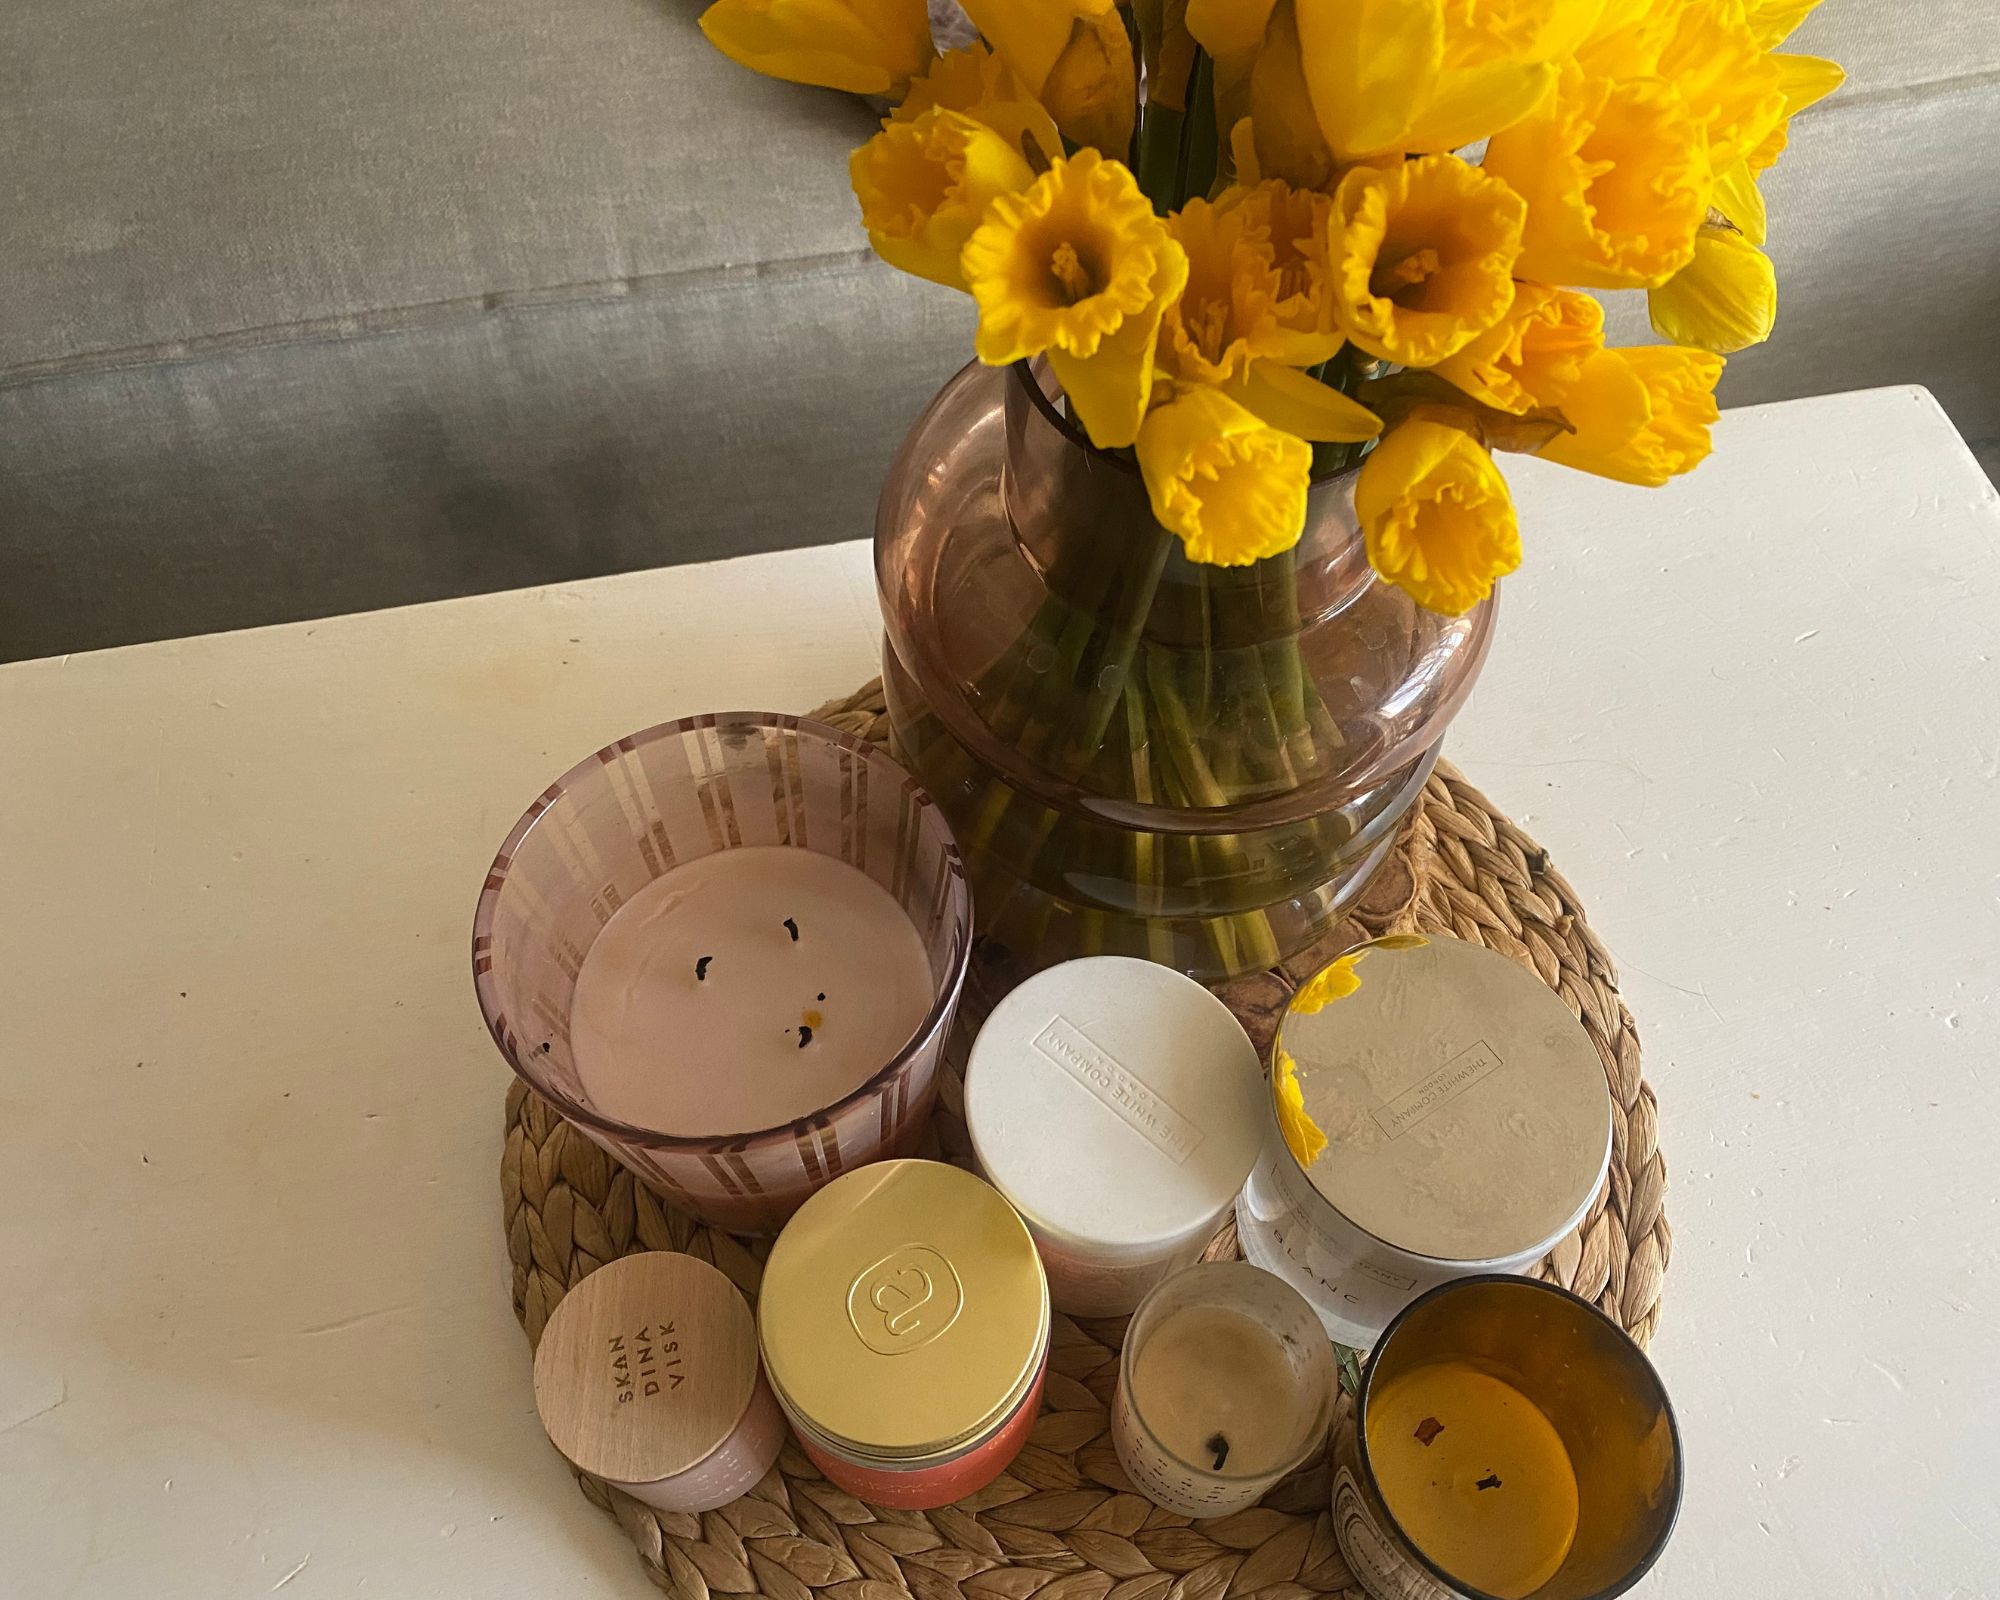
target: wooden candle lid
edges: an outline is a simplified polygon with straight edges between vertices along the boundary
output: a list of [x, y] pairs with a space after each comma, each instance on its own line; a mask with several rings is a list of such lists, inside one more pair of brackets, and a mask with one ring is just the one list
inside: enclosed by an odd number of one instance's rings
[[646, 1484], [683, 1473], [709, 1457], [730, 1437], [750, 1404], [759, 1375], [755, 1321], [744, 1297], [724, 1274], [693, 1256], [677, 1252], [653, 1252], [616, 1259], [593, 1273], [563, 1298], [545, 1329], [534, 1364], [534, 1391], [540, 1419], [558, 1451], [584, 1471], [621, 1483]]

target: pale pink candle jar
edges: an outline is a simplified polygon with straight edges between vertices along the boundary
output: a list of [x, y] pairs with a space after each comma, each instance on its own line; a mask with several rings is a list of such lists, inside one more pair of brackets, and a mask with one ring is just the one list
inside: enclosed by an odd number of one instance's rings
[[957, 1168], [929, 1161], [897, 1159], [848, 1174], [808, 1199], [781, 1234], [766, 1265], [757, 1308], [760, 1341], [773, 1390], [808, 1456], [831, 1481], [866, 1502], [898, 1509], [930, 1509], [952, 1503], [985, 1486], [1007, 1468], [1027, 1441], [1038, 1411], [1048, 1351], [1051, 1312], [1041, 1263], [1025, 1226], [996, 1190]]
[[538, 1412], [551, 1439], [572, 1464], [662, 1511], [701, 1512], [730, 1503], [755, 1486], [772, 1467], [786, 1437], [784, 1418], [761, 1371], [753, 1314], [737, 1287], [712, 1265], [679, 1252], [652, 1252], [614, 1260], [585, 1279], [557, 1305], [537, 1348], [534, 1383]]
[[570, 770], [535, 801], [499, 849], [478, 902], [473, 945], [475, 988], [492, 1037], [533, 1090], [663, 1196], [711, 1224], [740, 1233], [773, 1233], [813, 1190], [851, 1168], [911, 1148], [934, 1098], [936, 1067], [958, 1000], [971, 945], [971, 903], [958, 851], [936, 807], [900, 767], [862, 740], [793, 716], [729, 712], [691, 718], [622, 738]]

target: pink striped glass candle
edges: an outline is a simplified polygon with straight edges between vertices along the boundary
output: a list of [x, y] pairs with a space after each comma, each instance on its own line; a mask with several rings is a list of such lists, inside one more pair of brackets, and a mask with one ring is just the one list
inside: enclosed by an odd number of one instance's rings
[[474, 981], [489, 1031], [517, 1074], [662, 1196], [716, 1226], [740, 1233], [773, 1233], [810, 1193], [846, 1170], [911, 1148], [934, 1097], [936, 1067], [963, 981], [970, 945], [971, 904], [956, 845], [930, 798], [889, 758], [859, 739], [800, 718], [775, 714], [717, 713], [659, 726], [618, 741], [573, 768], [538, 798], [500, 848], [478, 902], [474, 931]]

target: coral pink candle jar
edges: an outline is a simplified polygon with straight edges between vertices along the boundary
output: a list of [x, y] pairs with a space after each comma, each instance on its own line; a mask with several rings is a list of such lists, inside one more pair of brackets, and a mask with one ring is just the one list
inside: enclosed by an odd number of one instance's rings
[[722, 1272], [691, 1255], [663, 1251], [618, 1258], [587, 1277], [560, 1302], [544, 1330], [536, 1355], [534, 1385], [538, 1411], [551, 1439], [571, 1463], [661, 1510], [700, 1513], [729, 1503], [753, 1487], [771, 1468], [784, 1442], [785, 1422], [760, 1368], [754, 1318], [742, 1294]]
[[1038, 1409], [1049, 1341], [1050, 1313], [1046, 1277], [1027, 1227], [997, 1191], [958, 1168], [921, 1160], [894, 1160], [848, 1173], [812, 1196], [789, 1222], [770, 1253], [759, 1297], [758, 1332], [772, 1389], [809, 1457], [831, 1481], [864, 1501], [893, 1508], [930, 1509], [951, 1503], [987, 1485], [1008, 1466], [1026, 1443]]

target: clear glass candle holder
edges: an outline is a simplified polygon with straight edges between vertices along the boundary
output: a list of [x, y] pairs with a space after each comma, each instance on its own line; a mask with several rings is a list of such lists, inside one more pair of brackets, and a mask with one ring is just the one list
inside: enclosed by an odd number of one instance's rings
[[1286, 1282], [1246, 1262], [1217, 1262], [1195, 1266], [1161, 1283], [1140, 1305], [1127, 1330], [1112, 1413], [1113, 1445], [1129, 1480], [1149, 1499], [1166, 1510], [1196, 1518], [1222, 1517], [1247, 1507], [1324, 1445], [1332, 1418], [1338, 1381], [1333, 1351], [1310, 1304]]
[[1335, 1535], [1361, 1587], [1377, 1600], [1609, 1600], [1626, 1592], [1650, 1571], [1672, 1534], [1682, 1496], [1682, 1451], [1673, 1409], [1658, 1375], [1634, 1342], [1594, 1306], [1545, 1281], [1498, 1275], [1455, 1280], [1432, 1290], [1401, 1311], [1373, 1348], [1350, 1421], [1336, 1442], [1333, 1510]]
[[[719, 1228], [745, 1234], [772, 1234], [813, 1191], [855, 1166], [912, 1149], [935, 1097], [936, 1069], [962, 987], [971, 945], [971, 903], [959, 851], [939, 811], [912, 778], [878, 749], [838, 730], [788, 714], [709, 713], [644, 730], [596, 752], [558, 779], [534, 801], [499, 848], [477, 902], [473, 943], [474, 986], [490, 1034], [514, 1070], [565, 1117], [667, 1200]], [[931, 1007], [906, 1043], [868, 1079], [834, 1103], [777, 1125], [695, 1137], [632, 1124], [595, 1105], [571, 1049], [570, 1020], [578, 974], [598, 935], [616, 911], [665, 872], [716, 852], [774, 844], [836, 857], [887, 889], [910, 919], [923, 944], [932, 982]]]

